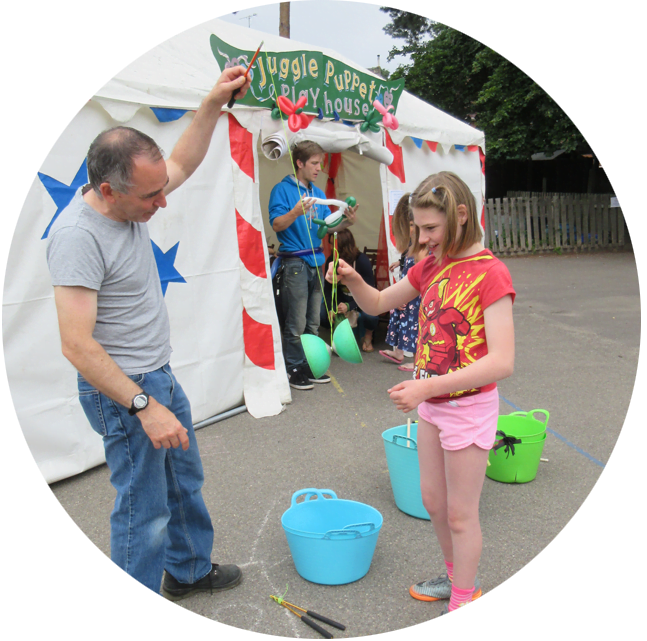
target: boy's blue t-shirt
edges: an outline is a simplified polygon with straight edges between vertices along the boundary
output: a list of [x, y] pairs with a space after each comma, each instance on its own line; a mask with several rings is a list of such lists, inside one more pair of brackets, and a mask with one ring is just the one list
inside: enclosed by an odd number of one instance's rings
[[[316, 249], [321, 246], [321, 241], [317, 235], [319, 227], [316, 223], [312, 223], [312, 218], [324, 219], [332, 213], [327, 205], [314, 204], [306, 216], [301, 215], [286, 229], [280, 232], [275, 232], [280, 243], [279, 252], [293, 252], [303, 250]], [[301, 198], [326, 198], [324, 192], [311, 183], [307, 189], [301, 184], [297, 185], [296, 179], [292, 176], [288, 175], [272, 189], [269, 201], [269, 216], [270, 224], [273, 224], [274, 219], [287, 213], [294, 208]], [[301, 256], [311, 267], [324, 265], [325, 257], [322, 252]]]

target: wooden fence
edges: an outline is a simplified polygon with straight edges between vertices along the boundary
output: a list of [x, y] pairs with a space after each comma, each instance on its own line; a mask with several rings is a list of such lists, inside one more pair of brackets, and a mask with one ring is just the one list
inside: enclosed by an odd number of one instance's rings
[[485, 211], [485, 246], [490, 248], [494, 254], [513, 254], [552, 251], [576, 251], [623, 248], [629, 241], [620, 207], [611, 207], [611, 195], [573, 194], [545, 194], [515, 193], [506, 198], [487, 200]]

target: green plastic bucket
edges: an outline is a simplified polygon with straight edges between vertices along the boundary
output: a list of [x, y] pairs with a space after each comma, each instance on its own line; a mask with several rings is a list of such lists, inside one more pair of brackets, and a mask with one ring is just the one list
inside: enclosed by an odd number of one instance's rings
[[[486, 470], [486, 476], [492, 480], [508, 483], [526, 483], [535, 479], [538, 469], [546, 438], [546, 429], [549, 417], [549, 413], [545, 410], [536, 409], [529, 412], [515, 412], [509, 415], [499, 416], [497, 424], [497, 439], [489, 455], [489, 464]], [[543, 414], [546, 420], [540, 421], [533, 417], [538, 413]]]

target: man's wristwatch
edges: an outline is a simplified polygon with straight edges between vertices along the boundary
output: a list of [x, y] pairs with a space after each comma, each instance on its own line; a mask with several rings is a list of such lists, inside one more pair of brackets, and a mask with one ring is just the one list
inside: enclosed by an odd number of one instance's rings
[[142, 391], [133, 398], [132, 402], [131, 407], [128, 412], [131, 416], [144, 409], [148, 406], [150, 397], [147, 393]]

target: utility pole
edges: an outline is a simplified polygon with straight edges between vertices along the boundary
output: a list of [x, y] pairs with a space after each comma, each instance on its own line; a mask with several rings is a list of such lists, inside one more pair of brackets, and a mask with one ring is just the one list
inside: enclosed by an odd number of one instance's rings
[[281, 37], [290, 38], [290, 2], [280, 2], [280, 13], [279, 36]]

